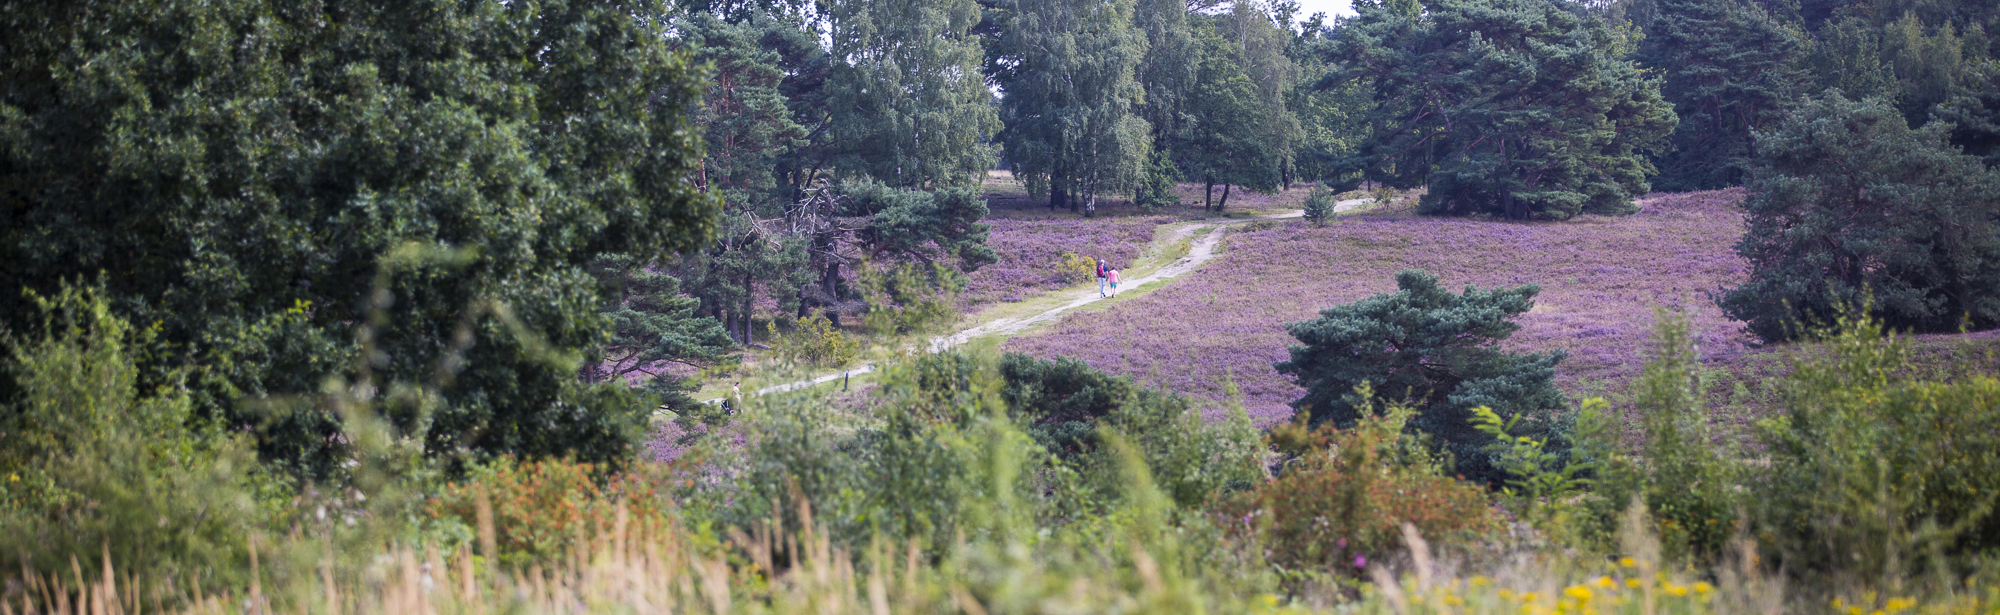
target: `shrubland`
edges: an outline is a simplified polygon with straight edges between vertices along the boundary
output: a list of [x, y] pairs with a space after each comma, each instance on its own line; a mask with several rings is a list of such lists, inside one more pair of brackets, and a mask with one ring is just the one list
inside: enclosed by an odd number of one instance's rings
[[[78, 452], [151, 434], [138, 455], [10, 457], [6, 512], [16, 553], [31, 553], [5, 603], [29, 613], [99, 601], [140, 608], [210, 612], [229, 604], [302, 612], [493, 608], [556, 611], [650, 608], [690, 612], [790, 611], [846, 604], [893, 612], [927, 610], [1034, 612], [1066, 608], [1237, 612], [1406, 611], [1722, 612], [1859, 608], [1935, 612], [1992, 608], [1987, 564], [1998, 459], [1983, 439], [2000, 413], [1991, 377], [1939, 382], [1902, 369], [1907, 343], [1861, 313], [1815, 335], [1823, 351], [1798, 353], [1781, 385], [1786, 411], [1760, 425], [1756, 451], [1712, 447], [1683, 316], [1660, 312], [1641, 385], [1641, 445], [1624, 447], [1591, 401], [1578, 410], [1568, 450], [1551, 456], [1547, 437], [1519, 436], [1495, 418], [1493, 450], [1506, 490], [1455, 477], [1408, 404], [1365, 401], [1351, 427], [1301, 418], [1257, 438], [1246, 417], [1206, 426], [1196, 404], [1072, 362], [958, 353], [914, 355], [887, 368], [865, 411], [839, 407], [814, 391], [750, 399], [674, 464], [615, 467], [563, 460], [493, 460], [452, 479], [395, 430], [367, 429], [370, 404], [342, 386], [319, 399], [355, 417], [356, 478], [345, 484], [289, 485], [230, 463], [240, 437], [150, 424], [163, 410], [91, 415], [89, 407], [173, 408], [174, 390], [137, 389], [117, 375], [148, 335], [111, 316], [88, 290], [47, 300], [48, 316], [66, 324], [39, 339], [10, 338], [34, 411], [14, 413], [6, 435], [44, 433], [57, 422]], [[70, 560], [92, 562], [90, 575], [69, 574]], [[1382, 399], [1364, 385], [1356, 399]]]

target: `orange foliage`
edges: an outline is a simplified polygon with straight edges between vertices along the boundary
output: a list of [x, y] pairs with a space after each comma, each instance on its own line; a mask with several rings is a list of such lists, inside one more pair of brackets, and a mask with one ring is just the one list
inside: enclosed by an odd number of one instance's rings
[[1231, 517], [1223, 524], [1239, 534], [1254, 533], [1272, 563], [1288, 569], [1321, 569], [1358, 575], [1370, 561], [1403, 548], [1399, 524], [1410, 523], [1436, 545], [1470, 541], [1499, 529], [1499, 519], [1482, 487], [1442, 475], [1424, 454], [1410, 449], [1421, 447], [1401, 439], [1403, 418], [1392, 411], [1391, 417], [1366, 417], [1353, 429], [1339, 430], [1326, 423], [1313, 430], [1300, 423], [1280, 426], [1269, 434], [1273, 448], [1299, 456], [1276, 478], [1223, 503], [1219, 510]]
[[545, 460], [523, 463], [507, 457], [475, 471], [468, 481], [448, 484], [442, 493], [429, 501], [425, 510], [433, 519], [456, 518], [471, 527], [478, 528], [478, 501], [482, 493], [490, 500], [494, 538], [502, 559], [526, 561], [556, 556], [615, 525], [620, 506], [626, 508], [632, 532], [649, 532], [663, 528], [671, 509], [671, 501], [657, 490], [655, 477], [649, 476], [643, 464], [624, 472], [606, 475], [600, 466], [566, 460]]

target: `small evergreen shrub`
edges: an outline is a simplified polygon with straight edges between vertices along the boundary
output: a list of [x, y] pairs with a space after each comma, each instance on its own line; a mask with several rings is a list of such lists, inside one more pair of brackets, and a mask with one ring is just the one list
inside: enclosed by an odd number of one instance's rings
[[1314, 422], [1327, 421], [1345, 429], [1361, 419], [1365, 402], [1351, 393], [1364, 384], [1392, 398], [1405, 399], [1416, 412], [1408, 426], [1429, 433], [1456, 464], [1456, 472], [1480, 483], [1496, 483], [1504, 478], [1489, 460], [1493, 437], [1474, 429], [1471, 408], [1488, 406], [1504, 420], [1524, 415], [1533, 421], [1522, 435], [1537, 434], [1553, 425], [1554, 411], [1565, 406], [1564, 396], [1553, 386], [1554, 369], [1565, 354], [1502, 352], [1497, 345], [1520, 327], [1510, 319], [1529, 310], [1539, 289], [1533, 285], [1482, 291], [1470, 287], [1456, 296], [1440, 286], [1436, 276], [1414, 269], [1397, 274], [1398, 291], [1323, 310], [1317, 319], [1287, 324], [1287, 330], [1302, 343], [1289, 347], [1290, 360], [1276, 365], [1277, 372], [1295, 376], [1307, 394], [1291, 404]]
[[1336, 216], [1335, 207], [1336, 203], [1334, 191], [1321, 184], [1315, 184], [1309, 193], [1303, 204], [1303, 217], [1317, 226], [1322, 226]]

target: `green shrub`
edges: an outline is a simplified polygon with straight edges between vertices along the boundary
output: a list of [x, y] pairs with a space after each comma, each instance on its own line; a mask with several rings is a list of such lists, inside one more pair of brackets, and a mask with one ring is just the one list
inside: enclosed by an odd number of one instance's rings
[[1061, 257], [1061, 261], [1057, 265], [1057, 272], [1061, 279], [1073, 283], [1081, 283], [1095, 278], [1096, 262], [1092, 257], [1065, 252]]
[[1309, 193], [1303, 204], [1303, 217], [1316, 225], [1323, 225], [1335, 217], [1335, 192], [1321, 184], [1315, 184]]
[[267, 527], [274, 515], [267, 503], [286, 489], [254, 473], [256, 465], [241, 435], [226, 432], [194, 415], [183, 372], [164, 373], [160, 382], [149, 382], [138, 366], [148, 352], [157, 352], [157, 328], [137, 329], [112, 314], [102, 291], [67, 288], [53, 296], [30, 295], [43, 317], [39, 332], [31, 337], [6, 336], [8, 379], [19, 401], [0, 410], [0, 529], [0, 559], [11, 569], [66, 570], [76, 558], [89, 563], [107, 554], [129, 572], [151, 579], [177, 578], [227, 587], [245, 581], [247, 540]]
[[2000, 546], [2000, 518], [1993, 514], [2000, 487], [2000, 379], [1980, 374], [1949, 382], [1924, 381], [1910, 375], [1907, 343], [1866, 314], [1837, 318], [1837, 328], [1812, 336], [1821, 348], [1794, 361], [1782, 384], [1784, 413], [1759, 425], [1772, 462], [1768, 475], [1756, 485], [1763, 536], [1787, 569], [1891, 592], [1907, 575], [1961, 556], [1988, 554]]
[[868, 304], [867, 323], [878, 333], [892, 336], [911, 335], [921, 336], [939, 333], [956, 321], [959, 315], [952, 297], [966, 284], [967, 278], [957, 270], [940, 263], [934, 263], [928, 267], [906, 264], [882, 270], [863, 265], [860, 286]]
[[816, 312], [811, 316], [797, 319], [789, 330], [779, 330], [774, 322], [767, 325], [777, 355], [784, 362], [797, 365], [830, 366], [840, 366], [852, 362], [859, 354], [859, 343], [848, 338], [822, 314]]
[[999, 364], [1005, 384], [1001, 394], [1011, 412], [1037, 442], [1081, 472], [1088, 487], [1096, 493], [1113, 494], [1123, 492], [1116, 454], [1102, 446], [1103, 435], [1117, 434], [1133, 446], [1161, 491], [1182, 507], [1194, 507], [1226, 489], [1246, 487], [1265, 477], [1257, 434], [1239, 404], [1226, 409], [1225, 420], [1212, 424], [1184, 397], [1137, 386], [1129, 378], [1108, 374], [1067, 356], [1046, 360], [1020, 354], [1007, 354]]
[[1505, 419], [1526, 414], [1535, 433], [1553, 425], [1553, 411], [1566, 405], [1562, 394], [1553, 385], [1554, 368], [1564, 353], [1513, 353], [1501, 351], [1497, 345], [1519, 328], [1511, 319], [1529, 310], [1539, 289], [1533, 285], [1482, 291], [1469, 287], [1459, 296], [1439, 286], [1437, 277], [1416, 269], [1397, 274], [1398, 291], [1323, 310], [1317, 319], [1287, 324], [1287, 330], [1302, 343], [1289, 347], [1290, 360], [1276, 365], [1278, 372], [1296, 376], [1307, 394], [1291, 404], [1314, 421], [1328, 421], [1345, 428], [1360, 420], [1365, 402], [1350, 394], [1363, 383], [1384, 394], [1407, 399], [1417, 413], [1408, 425], [1428, 433], [1456, 460], [1458, 472], [1477, 482], [1494, 483], [1502, 479], [1486, 448], [1494, 439], [1472, 427], [1470, 409], [1486, 405]]
[[605, 475], [605, 466], [564, 460], [517, 461], [511, 457], [503, 457], [472, 470], [464, 480], [449, 483], [426, 503], [425, 512], [431, 519], [455, 523], [484, 534], [491, 532], [498, 558], [519, 568], [556, 559], [581, 545], [581, 540], [616, 524], [622, 507], [628, 524], [641, 534], [665, 529], [669, 510], [647, 474], [649, 464], [638, 464], [618, 474]]
[[[1218, 509], [1223, 524], [1239, 534], [1254, 534], [1270, 563], [1284, 569], [1361, 575], [1369, 565], [1402, 548], [1401, 523], [1410, 523], [1435, 545], [1466, 545], [1500, 528], [1499, 518], [1489, 504], [1485, 488], [1445, 476], [1425, 444], [1404, 429], [1416, 411], [1401, 404], [1390, 404], [1380, 413], [1363, 416], [1346, 430], [1325, 422], [1311, 428], [1301, 412], [1300, 420], [1273, 429], [1269, 437], [1274, 448], [1294, 456], [1276, 478], [1224, 502]], [[1362, 396], [1371, 397], [1364, 386]]]

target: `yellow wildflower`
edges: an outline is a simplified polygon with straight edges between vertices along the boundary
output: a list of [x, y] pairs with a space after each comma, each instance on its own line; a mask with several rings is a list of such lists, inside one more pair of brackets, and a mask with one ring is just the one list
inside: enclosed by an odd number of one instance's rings
[[1612, 579], [1607, 576], [1599, 576], [1594, 583], [1602, 588], [1613, 588], [1615, 585]]
[[1470, 584], [1474, 587], [1485, 587], [1491, 583], [1491, 579], [1484, 576], [1475, 576], [1470, 579]]
[[1564, 594], [1580, 601], [1588, 600], [1592, 596], [1592, 592], [1588, 588], [1581, 585], [1577, 585], [1565, 589]]
[[1625, 580], [1625, 585], [1629, 588], [1638, 588], [1641, 586], [1641, 582], [1635, 578], [1629, 578]]
[[1633, 568], [1637, 566], [1637, 563], [1635, 559], [1630, 557], [1624, 557], [1619, 560], [1619, 565], [1626, 568]]
[[1886, 611], [1890, 613], [1895, 613], [1899, 611], [1910, 609], [1916, 605], [1916, 600], [1908, 598], [1893, 598], [1888, 600], [1885, 606]]
[[1687, 587], [1677, 584], [1668, 586], [1666, 591], [1671, 595], [1678, 597], [1683, 597], [1687, 595], [1688, 591]]
[[1694, 584], [1694, 592], [1701, 594], [1706, 594], [1714, 590], [1713, 586], [1705, 582], [1698, 582]]

